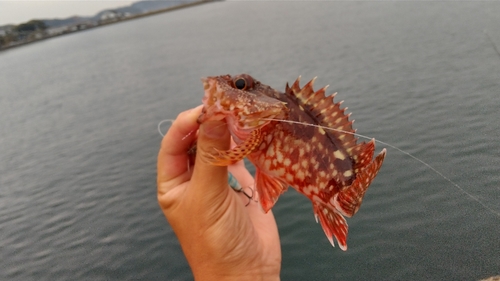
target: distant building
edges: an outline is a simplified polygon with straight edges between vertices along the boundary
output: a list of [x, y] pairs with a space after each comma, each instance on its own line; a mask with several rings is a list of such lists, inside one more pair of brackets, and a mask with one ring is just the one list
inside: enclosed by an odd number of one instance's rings
[[68, 26], [61, 26], [59, 27], [55, 27], [47, 29], [46, 31], [49, 36], [53, 36], [62, 34], [68, 32]]
[[35, 41], [36, 40], [43, 38], [45, 34], [43, 33], [45, 32], [35, 32], [34, 37]]
[[99, 19], [99, 23], [107, 23], [116, 21], [124, 19], [132, 16], [131, 13], [127, 12], [122, 12], [110, 10], [109, 10], [102, 13]]
[[8, 34], [12, 33], [13, 29], [13, 25], [4, 25], [6, 26], [1, 26], [0, 29], [0, 36], [4, 36]]
[[57, 27], [50, 28], [46, 30], [46, 32], [48, 36], [52, 36], [61, 35], [61, 34], [83, 30], [96, 26], [96, 23], [89, 21], [87, 22], [81, 22], [76, 24], [68, 25]]
[[117, 13], [114, 11], [106, 11], [101, 15], [100, 20], [103, 21], [107, 22], [109, 21], [113, 21], [117, 19]]

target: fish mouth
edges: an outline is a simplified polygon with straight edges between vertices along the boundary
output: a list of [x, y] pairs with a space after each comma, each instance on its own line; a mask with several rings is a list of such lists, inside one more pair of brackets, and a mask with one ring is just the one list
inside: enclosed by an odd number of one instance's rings
[[203, 108], [201, 113], [197, 120], [199, 124], [203, 123], [209, 120], [221, 120], [226, 119], [228, 123], [228, 128], [233, 129], [236, 131], [243, 133], [249, 133], [254, 130], [262, 127], [266, 125], [271, 122], [271, 119], [275, 119], [276, 115], [264, 115], [260, 114], [248, 115], [240, 115], [236, 112], [221, 109], [216, 106], [206, 106], [206, 104]]
[[238, 117], [233, 114], [224, 116], [227, 122], [228, 127], [232, 135], [234, 140], [238, 143], [242, 140], [247, 138], [253, 130], [259, 129], [267, 125], [272, 121], [266, 119], [268, 118], [263, 118], [259, 116], [244, 116]]
[[205, 92], [210, 86], [210, 84], [209, 79], [213, 77], [202, 77], [201, 79]]
[[211, 84], [213, 83], [210, 83], [210, 77], [202, 77], [201, 80], [203, 85], [204, 91], [204, 96], [202, 100], [203, 104], [205, 104], [206, 105], [209, 98], [209, 96], [211, 93], [211, 91], [209, 91], [212, 85]]
[[263, 126], [271, 122], [271, 119], [275, 119], [273, 118], [277, 115], [271, 115], [267, 116], [262, 114], [254, 114], [257, 116], [247, 115], [248, 116], [243, 115], [238, 118], [238, 125], [239, 129], [244, 130], [251, 130], [262, 127]]
[[217, 88], [213, 79], [215, 77], [202, 77], [201, 80], [203, 84], [204, 91], [204, 95], [202, 99], [202, 102], [204, 106], [200, 115], [196, 121], [200, 124], [209, 120], [221, 120], [225, 118], [224, 112], [222, 112], [220, 103], [216, 97], [217, 93]]

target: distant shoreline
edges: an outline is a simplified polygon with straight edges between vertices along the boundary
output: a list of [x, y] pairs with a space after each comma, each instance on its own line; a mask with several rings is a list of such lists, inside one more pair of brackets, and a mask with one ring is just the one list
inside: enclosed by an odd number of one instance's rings
[[170, 7], [149, 12], [124, 18], [118, 20], [102, 23], [98, 25], [79, 30], [72, 31], [61, 34], [51, 35], [45, 36], [42, 38], [26, 41], [20, 42], [20, 43], [7, 46], [0, 48], [0, 52], [10, 49], [50, 39], [82, 31], [85, 31], [113, 24], [120, 23], [125, 21], [134, 20], [140, 18], [154, 15], [181, 9], [208, 3], [222, 1], [220, 0], [200, 0], [200, 1], [178, 5], [179, 6]]

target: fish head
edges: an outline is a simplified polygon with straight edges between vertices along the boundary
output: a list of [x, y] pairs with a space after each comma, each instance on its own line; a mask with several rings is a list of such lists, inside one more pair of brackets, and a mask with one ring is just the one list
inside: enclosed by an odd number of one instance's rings
[[285, 103], [273, 97], [279, 93], [268, 86], [263, 84], [246, 74], [232, 76], [226, 75], [202, 78], [205, 94], [202, 101], [204, 105], [202, 112], [198, 119], [199, 124], [209, 120], [219, 120], [226, 119], [230, 130], [237, 135], [245, 134], [262, 127], [270, 123], [272, 119], [282, 119], [287, 116], [288, 110]]

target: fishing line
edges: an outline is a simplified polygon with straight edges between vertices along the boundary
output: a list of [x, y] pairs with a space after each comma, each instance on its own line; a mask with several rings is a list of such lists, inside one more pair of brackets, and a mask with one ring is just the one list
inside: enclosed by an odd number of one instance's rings
[[499, 57], [500, 57], [500, 52], [497, 47], [495, 43], [492, 39], [488, 32], [486, 31], [488, 30], [483, 30], [483, 31], [489, 40], [493, 47], [493, 48]]
[[163, 137], [166, 135], [162, 133], [161, 128], [161, 124], [163, 124], [165, 122], [170, 122], [171, 124], [176, 120], [170, 119], [167, 119], [160, 121], [157, 127], [159, 134]]
[[[175, 120], [173, 119], [167, 119], [160, 121], [157, 127], [157, 129], [159, 133], [163, 138], [165, 135], [161, 130], [161, 125], [166, 122], [170, 122], [172, 125]], [[184, 140], [192, 134], [198, 130], [194, 130], [190, 132], [187, 135], [182, 138], [182, 140]], [[220, 125], [217, 127], [223, 126], [225, 125]]]
[[[394, 149], [408, 156], [421, 163], [439, 175], [457, 188], [463, 193], [467, 195], [488, 210], [494, 214], [500, 217], [500, 212], [496, 211], [489, 207], [480, 200], [475, 196], [463, 189], [463, 188], [436, 169], [429, 164], [420, 159], [413, 155], [397, 147], [387, 143], [379, 140], [374, 140], [378, 143], [385, 145]], [[297, 121], [289, 120], [284, 120], [268, 118], [263, 118], [263, 120], [272, 121], [282, 122], [307, 126], [310, 126], [327, 130], [331, 130], [335, 131], [354, 135], [363, 138], [369, 139], [373, 139], [373, 138], [360, 134], [347, 131], [314, 124], [302, 123]]]

